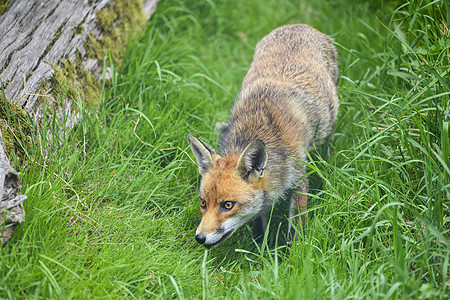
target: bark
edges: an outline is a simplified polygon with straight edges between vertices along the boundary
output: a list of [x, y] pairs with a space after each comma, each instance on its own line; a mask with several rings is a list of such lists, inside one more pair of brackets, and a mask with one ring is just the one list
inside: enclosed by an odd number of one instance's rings
[[3, 150], [3, 146], [1, 142], [2, 135], [0, 130], [0, 206], [0, 240], [3, 246], [4, 246], [11, 236], [16, 226], [21, 223], [24, 219], [23, 201], [27, 198], [25, 195], [21, 195], [18, 180], [19, 180], [17, 172], [12, 168], [4, 151]]

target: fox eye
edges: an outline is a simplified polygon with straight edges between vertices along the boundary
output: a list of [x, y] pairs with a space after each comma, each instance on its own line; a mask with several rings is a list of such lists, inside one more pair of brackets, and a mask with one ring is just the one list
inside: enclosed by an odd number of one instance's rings
[[232, 209], [234, 207], [235, 203], [235, 202], [230, 201], [226, 201], [222, 203], [221, 207], [223, 211], [228, 211]]
[[206, 209], [206, 201], [203, 199], [201, 199], [200, 205], [202, 209]]

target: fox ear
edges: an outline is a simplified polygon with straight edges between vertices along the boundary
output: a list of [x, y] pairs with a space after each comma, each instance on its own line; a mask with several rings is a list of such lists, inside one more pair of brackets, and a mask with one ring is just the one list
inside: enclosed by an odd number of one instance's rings
[[215, 151], [207, 145], [202, 142], [193, 135], [188, 135], [188, 139], [193, 153], [197, 161], [199, 172], [202, 176], [205, 175], [212, 166], [213, 160], [213, 156], [217, 155]]
[[256, 140], [251, 142], [243, 152], [240, 157], [237, 164], [237, 169], [240, 176], [244, 179], [248, 180], [252, 176], [256, 176], [256, 178], [264, 177], [264, 170], [266, 166], [267, 160], [267, 154], [265, 145], [261, 140]]

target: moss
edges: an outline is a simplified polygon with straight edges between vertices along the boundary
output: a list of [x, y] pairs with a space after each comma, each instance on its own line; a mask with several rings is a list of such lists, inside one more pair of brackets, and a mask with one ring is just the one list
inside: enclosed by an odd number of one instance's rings
[[12, 138], [8, 131], [9, 126], [7, 126], [7, 124], [3, 123], [6, 121], [2, 119], [0, 119], [0, 129], [2, 133], [2, 142], [5, 148], [6, 149], [4, 149], [8, 158], [10, 158], [10, 155], [13, 151], [14, 147], [14, 143]]
[[100, 60], [99, 56], [100, 57], [102, 57], [106, 54], [107, 50], [108, 49], [103, 49], [105, 48], [100, 45], [100, 43], [95, 37], [93, 33], [89, 33], [86, 38], [85, 43], [85, 49], [87, 53], [87, 57]]
[[89, 34], [85, 42], [85, 46], [89, 58], [97, 59], [100, 63], [107, 54], [110, 53], [115, 64], [120, 65], [125, 53], [127, 40], [133, 32], [133, 30], [142, 30], [146, 22], [145, 16], [142, 10], [141, 1], [137, 0], [133, 0], [129, 1], [125, 0], [113, 0], [111, 6], [104, 7], [102, 10], [96, 11], [97, 23], [103, 32], [102, 38], [96, 39], [93, 34]]
[[10, 78], [9, 80], [8, 80], [5, 82], [3, 82], [3, 89], [6, 89], [7, 87], [11, 82]]
[[100, 27], [105, 29], [111, 27], [114, 23], [115, 21], [118, 17], [114, 10], [108, 7], [101, 10], [97, 10], [96, 13], [97, 19], [97, 23]]
[[0, 16], [7, 12], [9, 8], [9, 6], [10, 0], [0, 0]]
[[[76, 97], [80, 90], [87, 96], [93, 96], [90, 99], [94, 102], [91, 104], [97, 105], [98, 103], [97, 97], [93, 97], [94, 95], [98, 95], [100, 92], [100, 85], [97, 79], [88, 71], [84, 67], [82, 63], [75, 65], [71, 59], [67, 58], [59, 63], [59, 66], [48, 62], [51, 66], [54, 72], [53, 76], [50, 80], [51, 89], [50, 92], [55, 99], [61, 99], [61, 95], [65, 98], [70, 98], [72, 99]], [[44, 90], [49, 87], [47, 86], [43, 85]]]
[[101, 86], [99, 81], [91, 72], [87, 71], [83, 67], [80, 74], [83, 79], [84, 84], [83, 85], [83, 90], [85, 95], [96, 95], [97, 97], [91, 97], [92, 104], [95, 105], [99, 105], [98, 96], [100, 94], [101, 90]]
[[79, 35], [83, 33], [84, 31], [85, 33], [85, 29], [84, 26], [82, 26], [81, 24], [79, 25], [74, 28], [73, 37], [77, 35]]
[[28, 72], [26, 75], [26, 81], [28, 81], [31, 76], [32, 76], [33, 72]]
[[42, 106], [50, 106], [50, 100], [49, 102], [50, 94], [47, 92], [51, 90], [51, 83], [47, 80], [41, 80], [38, 84], [37, 90], [37, 94], [40, 95], [37, 99]]
[[24, 148], [27, 147], [31, 140], [32, 125], [29, 122], [26, 114], [23, 109], [19, 106], [6, 99], [2, 93], [0, 93], [0, 129], [2, 133], [2, 138], [6, 153], [9, 159], [15, 156], [19, 162], [24, 158], [25, 154]]
[[66, 98], [75, 98], [77, 94], [77, 90], [75, 87], [76, 74], [76, 70], [71, 59], [69, 58], [60, 62], [58, 66], [49, 62], [46, 62], [52, 67], [53, 71], [53, 76], [50, 81], [52, 88], [50, 92], [53, 95], [54, 99], [60, 99], [60, 93]]

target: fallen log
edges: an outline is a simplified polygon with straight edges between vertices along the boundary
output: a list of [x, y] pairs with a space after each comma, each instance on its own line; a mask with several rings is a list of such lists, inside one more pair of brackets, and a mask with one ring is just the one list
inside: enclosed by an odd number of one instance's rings
[[[76, 91], [75, 87], [80, 87], [85, 93], [96, 89], [94, 81], [98, 80], [103, 69], [103, 58], [111, 49], [114, 59], [119, 60], [125, 49], [126, 38], [129, 33], [137, 28], [142, 28], [156, 8], [156, 0], [135, 0], [131, 1], [123, 0], [109, 0], [87, 1], [23, 0], [21, 1], [12, 1], [9, 8], [0, 18], [0, 77], [2, 81], [6, 98], [18, 104], [28, 112], [35, 112], [37, 107], [42, 106], [40, 102], [46, 102], [49, 95], [58, 96], [56, 83], [70, 92]], [[39, 98], [46, 97], [45, 101]]]
[[[44, 126], [49, 124], [41, 124], [46, 111], [55, 112], [63, 130], [70, 130], [77, 122], [78, 115], [71, 102], [80, 93], [95, 106], [101, 89], [100, 79], [105, 73], [104, 57], [110, 56], [117, 66], [125, 53], [127, 37], [143, 28], [148, 20], [156, 9], [157, 0], [85, 0], [81, 1], [65, 0], [17, 0], [3, 2], [0, 8], [0, 129], [4, 136], [0, 135], [0, 193], [3, 197], [0, 203], [0, 234], [4, 244], [7, 239], [6, 235], [15, 227], [4, 224], [17, 224], [23, 221], [23, 210], [22, 203], [26, 196], [20, 196], [17, 172], [11, 167], [8, 157], [20, 155], [21, 148], [13, 141], [27, 138], [19, 135], [27, 134], [27, 115], [31, 116], [35, 123]], [[22, 124], [19, 131], [16, 124]]]

